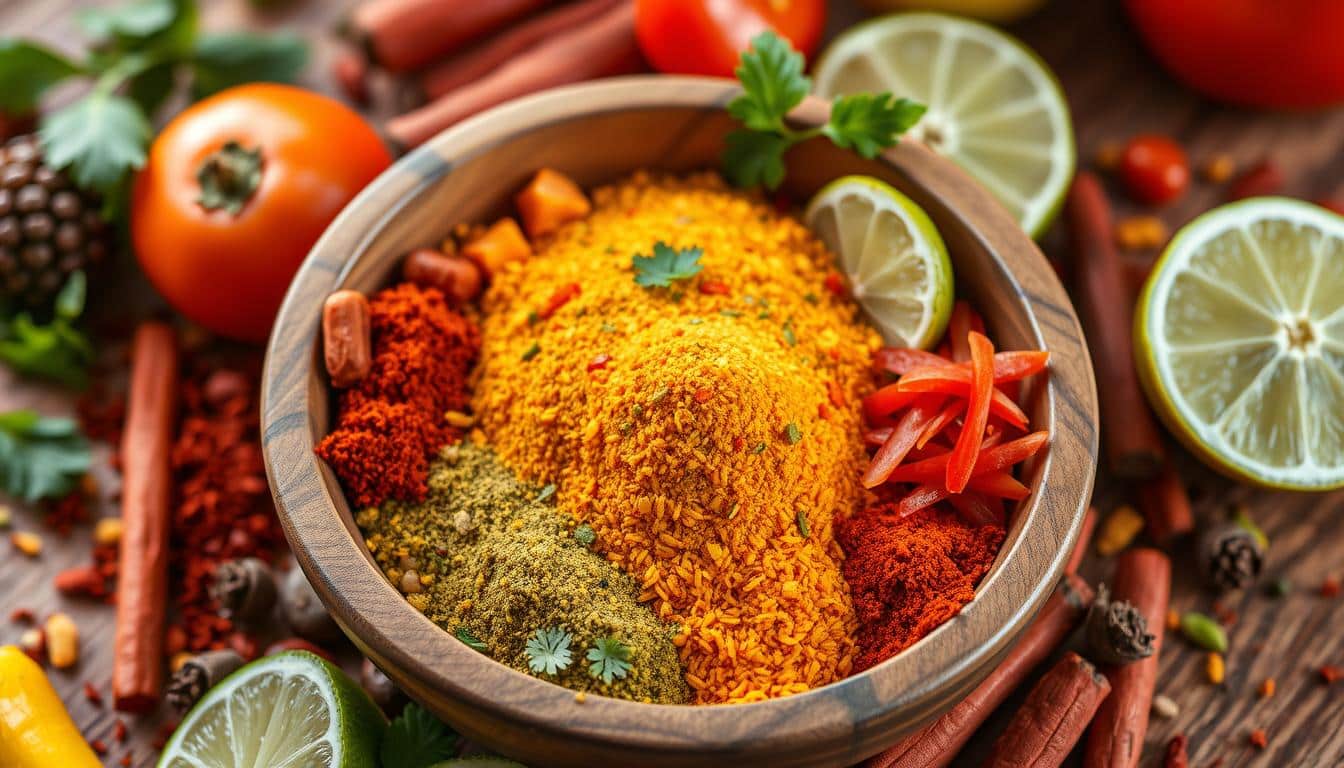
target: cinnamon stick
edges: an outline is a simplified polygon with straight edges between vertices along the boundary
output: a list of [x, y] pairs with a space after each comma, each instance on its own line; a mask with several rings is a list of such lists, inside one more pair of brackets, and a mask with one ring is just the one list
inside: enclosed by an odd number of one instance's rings
[[1131, 333], [1133, 306], [1125, 271], [1113, 240], [1111, 210], [1100, 182], [1094, 174], [1084, 171], [1077, 175], [1067, 197], [1065, 214], [1071, 230], [1074, 252], [1073, 268], [1075, 287], [1095, 369], [1102, 417], [1102, 435], [1112, 471], [1123, 477], [1149, 477], [1157, 471], [1165, 455], [1159, 432], [1141, 391], [1134, 364]]
[[387, 123], [387, 134], [405, 148], [417, 146], [448, 127], [476, 113], [512, 99], [550, 88], [633, 70], [639, 66], [640, 59], [635, 33], [635, 11], [633, 2], [622, 2], [572, 33], [554, 38], [516, 57], [487, 76], [454, 91], [420, 108], [394, 118]]
[[1024, 681], [1031, 671], [1049, 656], [1071, 633], [1085, 614], [1093, 596], [1091, 586], [1074, 574], [1068, 573], [1033, 622], [1000, 665], [966, 698], [934, 722], [863, 764], [865, 768], [941, 768], [947, 766], [998, 706]]
[[418, 69], [457, 49], [549, 4], [550, 0], [369, 0], [356, 5], [349, 20], [350, 29], [367, 50], [373, 61], [388, 70], [397, 73]]
[[1067, 562], [1065, 572], [1071, 574], [1076, 572], [1085, 558], [1090, 546], [1098, 519], [1098, 513], [1094, 507], [1089, 506], [1085, 514], [1084, 520], [1078, 538]]
[[168, 567], [170, 485], [171, 473], [170, 454], [176, 422], [179, 366], [177, 342], [173, 328], [161, 323], [145, 322], [137, 328], [132, 345], [132, 361], [125, 422], [121, 445], [123, 476], [121, 499], [122, 533], [119, 546], [119, 567], [112, 686], [115, 708], [120, 711], [143, 713], [155, 708], [161, 691]]
[[434, 100], [489, 74], [525, 51], [557, 36], [565, 35], [596, 18], [624, 0], [577, 0], [533, 18], [523, 21], [489, 40], [433, 66], [420, 75], [421, 90], [428, 99]]
[[1098, 708], [1111, 691], [1111, 684], [1092, 664], [1073, 652], [1069, 652], [1036, 684], [995, 744], [993, 752], [985, 764], [989, 768], [1054, 768], [1062, 763], [1079, 739]]
[[1125, 551], [1118, 558], [1112, 586], [1113, 599], [1128, 601], [1142, 613], [1153, 636], [1154, 654], [1140, 661], [1105, 670], [1114, 691], [1097, 713], [1089, 733], [1084, 754], [1084, 768], [1133, 768], [1138, 765], [1144, 742], [1162, 645], [1170, 588], [1170, 561], [1161, 551], [1150, 548], [1136, 548]]
[[1182, 480], [1175, 470], [1166, 466], [1157, 476], [1142, 483], [1139, 489], [1139, 502], [1146, 520], [1145, 527], [1153, 541], [1164, 545], [1177, 538], [1193, 531], [1195, 524], [1187, 491]]

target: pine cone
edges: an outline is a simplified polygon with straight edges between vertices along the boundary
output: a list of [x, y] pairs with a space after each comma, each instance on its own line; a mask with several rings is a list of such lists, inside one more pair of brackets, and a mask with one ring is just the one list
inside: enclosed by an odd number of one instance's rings
[[37, 136], [29, 134], [12, 138], [0, 148], [0, 295], [21, 307], [40, 309], [46, 307], [71, 274], [103, 260], [110, 251], [111, 231], [99, 214], [99, 201], [96, 196], [77, 189], [69, 178], [45, 165]]

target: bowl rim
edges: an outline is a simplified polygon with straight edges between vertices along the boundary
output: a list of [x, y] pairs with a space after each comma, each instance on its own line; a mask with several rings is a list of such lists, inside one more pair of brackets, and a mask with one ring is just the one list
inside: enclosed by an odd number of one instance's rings
[[[502, 105], [449, 128], [396, 162], [343, 210], [309, 253], [288, 290], [268, 344], [262, 384], [263, 453], [274, 500], [293, 553], [324, 603], [358, 647], [382, 665], [416, 672], [416, 695], [440, 694], [531, 731], [626, 749], [724, 755], [797, 748], [798, 743], [857, 743], [859, 730], [878, 726], [905, 732], [955, 703], [951, 687], [964, 694], [997, 663], [1056, 587], [1090, 499], [1097, 460], [1097, 407], [1093, 374], [1079, 323], [1062, 285], [1035, 244], [997, 202], [949, 161], [908, 140], [878, 158], [935, 196], [957, 195], [959, 216], [969, 219], [968, 233], [987, 253], [1026, 312], [1036, 339], [1058, 360], [1061, 353], [1082, 361], [1050, 377], [1043, 396], [1053, 441], [1041, 465], [1041, 482], [1021, 509], [1027, 515], [1023, 533], [1008, 543], [967, 609], [900, 654], [871, 669], [807, 692], [759, 702], [700, 706], [647, 704], [593, 695], [586, 697], [582, 718], [566, 717], [576, 692], [514, 670], [468, 648], [407, 603], [378, 570], [341, 517], [321, 477], [329, 471], [313, 452], [312, 387], [327, 387], [320, 369], [320, 306], [327, 294], [342, 286], [378, 230], [452, 169], [454, 160], [486, 152], [541, 126], [603, 112], [661, 108], [721, 110], [740, 90], [735, 82], [711, 78], [648, 75], [614, 78], [551, 90]], [[828, 104], [809, 96], [789, 117], [804, 126], [825, 122]], [[899, 668], [919, 670], [917, 687], [892, 687]], [[997, 610], [978, 610], [999, 592], [1016, 605]], [[1011, 268], [1004, 255], [1014, 251], [1032, 269]], [[503, 702], [491, 694], [507, 687], [524, 692]], [[724, 730], [722, 715], [730, 710], [736, 722]]]

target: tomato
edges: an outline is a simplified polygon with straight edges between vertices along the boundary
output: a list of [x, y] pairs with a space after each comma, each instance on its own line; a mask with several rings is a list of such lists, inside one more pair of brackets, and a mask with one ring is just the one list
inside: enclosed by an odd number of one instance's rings
[[660, 72], [732, 77], [740, 55], [758, 33], [771, 28], [786, 38], [805, 56], [810, 57], [820, 42], [825, 22], [826, 0], [637, 0], [637, 37], [646, 59]]
[[272, 84], [250, 84], [229, 89], [189, 107], [168, 124], [152, 144], [147, 163], [134, 182], [130, 221], [133, 244], [142, 268], [155, 287], [182, 314], [217, 334], [244, 341], [264, 342], [294, 272], [331, 220], [358, 192], [391, 163], [391, 155], [373, 129], [358, 114], [333, 99], [295, 87]]
[[1274, 108], [1309, 108], [1344, 102], [1344, 3], [1339, 0], [1127, 0], [1128, 11], [1150, 49], [1176, 77], [1211, 97], [1236, 104]]
[[1169, 203], [1182, 195], [1189, 185], [1190, 172], [1186, 153], [1177, 143], [1166, 137], [1154, 135], [1141, 135], [1131, 139], [1124, 148], [1119, 167], [1120, 178], [1131, 196], [1139, 202], [1155, 205]]

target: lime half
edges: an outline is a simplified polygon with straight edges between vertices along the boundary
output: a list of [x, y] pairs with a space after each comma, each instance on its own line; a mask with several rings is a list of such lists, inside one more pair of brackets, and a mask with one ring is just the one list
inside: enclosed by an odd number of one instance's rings
[[925, 103], [929, 109], [909, 134], [937, 152], [951, 158], [991, 191], [1034, 238], [1042, 234], [1052, 221], [1063, 200], [1075, 169], [1075, 147], [1067, 104], [1058, 83], [1044, 63], [1022, 43], [991, 26], [937, 13], [898, 13], [861, 24], [839, 36], [820, 58], [813, 75], [817, 94], [829, 98], [848, 93], [887, 91]]
[[848, 278], [850, 291], [889, 346], [926, 348], [935, 344], [944, 334], [953, 303], [954, 285], [952, 267], [942, 239], [928, 216], [910, 199], [886, 183], [870, 177], [847, 176], [830, 183], [812, 198], [805, 213], [806, 223], [837, 256], [838, 265]]
[[378, 743], [387, 723], [365, 692], [338, 668], [308, 652], [285, 652], [250, 663], [211, 689], [191, 710], [173, 734], [159, 759], [158, 768], [376, 768]]
[[1254, 483], [1285, 489], [1322, 490], [1344, 486], [1344, 217], [1300, 201], [1278, 198], [1256, 198], [1219, 207], [1191, 222], [1172, 240], [1149, 278], [1136, 310], [1135, 355], [1140, 376], [1153, 404], [1175, 434], [1217, 469]]

